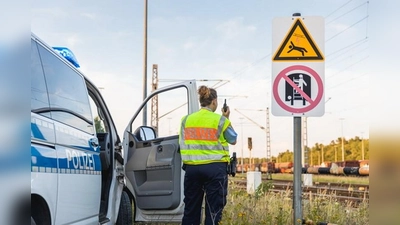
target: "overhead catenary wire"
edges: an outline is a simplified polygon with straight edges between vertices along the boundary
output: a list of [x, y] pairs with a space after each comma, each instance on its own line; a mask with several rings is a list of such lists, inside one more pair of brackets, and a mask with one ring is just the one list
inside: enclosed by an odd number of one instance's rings
[[[369, 1], [366, 1], [366, 2], [358, 6], [336, 18], [329, 22], [328, 23], [332, 22], [353, 11], [367, 4], [367, 9], [366, 16], [349, 27], [333, 36], [328, 39], [328, 40], [332, 40], [333, 39], [342, 33], [364, 20], [366, 20], [366, 28], [365, 37], [349, 45], [334, 52], [329, 54], [329, 56], [337, 55], [334, 57], [330, 57], [330, 64], [332, 65], [333, 61], [331, 60], [334, 60], [342, 56], [346, 53], [363, 45], [368, 42], [368, 24], [369, 12], [368, 14]], [[360, 63], [369, 57], [369, 54], [361, 59], [356, 62], [355, 62], [338, 72], [332, 75], [327, 77], [327, 79], [329, 79]], [[361, 78], [366, 75], [360, 75], [362, 76], [355, 77], [338, 84], [332, 87], [328, 87], [327, 89], [331, 90], [338, 87], [346, 84], [354, 80], [361, 79]], [[354, 54], [351, 54], [346, 57], [341, 59], [334, 64], [336, 64], [350, 58], [353, 58]], [[360, 50], [358, 50], [358, 54], [359, 53], [369, 48], [368, 47], [368, 46]]]
[[325, 42], [328, 42], [339, 35], [343, 33], [349, 29], [353, 27], [364, 20], [368, 18], [368, 15], [364, 17], [350, 26], [338, 33], [327, 39]]
[[345, 68], [338, 72], [326, 78], [329, 79], [337, 75], [338, 74], [339, 74], [348, 69], [361, 62], [368, 58], [370, 56], [366, 56], [361, 59], [351, 64]]
[[344, 4], [329, 14], [324, 18], [326, 18], [330, 17], [332, 15], [348, 4], [353, 0], [350, 0]]
[[332, 56], [338, 53], [344, 54], [343, 53], [342, 51], [349, 49], [349, 48], [352, 49], [352, 48], [362, 44], [368, 41], [368, 38], [363, 38], [359, 40], [338, 50], [337, 50], [334, 52], [327, 55], [327, 57], [331, 58], [330, 59], [334, 58]]
[[[349, 58], [351, 58], [356, 55], [361, 55], [359, 54], [367, 50], [369, 48], [368, 46], [361, 49], [358, 49], [357, 52], [350, 55], [344, 58], [338, 60], [332, 60], [330, 61], [330, 65], [327, 65], [326, 68], [329, 68], [333, 66], [332, 64], [336, 65], [339, 64], [344, 61], [348, 59]], [[335, 57], [335, 59], [339, 58], [337, 57]], [[351, 50], [353, 49], [349, 49], [349, 51]], [[347, 50], [346, 52], [348, 52]]]
[[339, 83], [333, 86], [327, 88], [330, 90], [331, 90], [337, 87], [350, 82], [354, 80], [356, 80], [360, 78], [364, 77], [368, 75], [368, 73], [367, 73], [360, 75], [361, 76], [354, 77], [345, 81], [341, 83]]
[[[350, 10], [335, 18], [326, 23], [327, 25], [341, 18], [351, 12], [365, 5], [366, 4], [368, 4], [368, 2], [364, 2], [366, 3], [363, 3], [360, 5]], [[367, 14], [368, 16], [368, 13]]]
[[[368, 24], [369, 26], [368, 22], [369, 22], [367, 17], [366, 28], [366, 37], [368, 37]], [[369, 1], [367, 1], [367, 5], [366, 14], [369, 15]]]
[[254, 61], [248, 65], [243, 67], [232, 74], [236, 76], [231, 77], [233, 78], [232, 79], [237, 77], [243, 73], [250, 68], [256, 65], [261, 62], [266, 58], [272, 55], [271, 54], [271, 53], [268, 54]]

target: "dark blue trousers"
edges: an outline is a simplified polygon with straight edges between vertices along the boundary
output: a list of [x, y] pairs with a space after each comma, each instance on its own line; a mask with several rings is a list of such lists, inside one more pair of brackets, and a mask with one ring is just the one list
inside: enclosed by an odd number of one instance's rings
[[203, 199], [205, 199], [205, 225], [218, 225], [218, 223], [221, 219], [223, 209], [226, 204], [227, 188], [228, 182], [227, 167], [227, 163], [218, 162], [202, 165], [186, 165], [184, 183], [184, 204], [185, 202], [184, 215], [182, 221], [182, 225], [199, 225], [201, 221], [201, 210]]

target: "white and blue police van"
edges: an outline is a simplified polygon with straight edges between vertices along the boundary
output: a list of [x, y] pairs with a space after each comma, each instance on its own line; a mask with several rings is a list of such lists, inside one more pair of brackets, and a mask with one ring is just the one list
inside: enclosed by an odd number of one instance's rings
[[[99, 90], [79, 69], [79, 64], [71, 51], [63, 47], [51, 47], [33, 33], [31, 39], [31, 224], [44, 225], [79, 224], [132, 224], [136, 222], [181, 222], [184, 208], [183, 197], [183, 174], [181, 157], [179, 153], [178, 134], [177, 130], [180, 125], [180, 118], [199, 109], [195, 81], [186, 81], [154, 90], [144, 101], [128, 123], [121, 141], [111, 115]], [[151, 123], [147, 126], [147, 117]]]

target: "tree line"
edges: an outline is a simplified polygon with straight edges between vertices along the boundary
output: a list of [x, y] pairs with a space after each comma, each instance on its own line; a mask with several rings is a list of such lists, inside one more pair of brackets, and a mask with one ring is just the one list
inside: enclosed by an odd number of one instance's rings
[[[304, 158], [306, 164], [311, 165], [320, 165], [324, 162], [331, 162], [342, 161], [342, 138], [340, 137], [335, 140], [332, 140], [329, 144], [315, 143], [314, 146], [305, 146], [304, 154]], [[350, 160], [369, 160], [369, 139], [363, 139], [357, 136], [353, 138], [347, 139], [343, 138], [343, 147], [344, 153], [343, 157], [345, 161]], [[282, 152], [281, 152], [276, 156], [272, 156], [271, 161], [276, 163], [285, 162], [294, 162], [294, 155], [293, 151], [287, 150]], [[252, 164], [256, 164], [266, 162], [266, 158], [252, 158]], [[244, 164], [250, 164], [250, 158], [244, 158], [243, 161]], [[240, 163], [242, 159], [238, 158], [238, 162]]]

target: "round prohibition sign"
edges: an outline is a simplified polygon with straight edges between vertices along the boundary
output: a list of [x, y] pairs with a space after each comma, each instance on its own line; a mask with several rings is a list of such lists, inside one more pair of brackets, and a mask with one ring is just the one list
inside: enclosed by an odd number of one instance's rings
[[[295, 65], [286, 68], [279, 73], [275, 79], [273, 85], [273, 94], [277, 104], [287, 111], [293, 113], [304, 113], [309, 111], [313, 109], [318, 105], [322, 98], [323, 94], [323, 83], [321, 79], [317, 73], [312, 69], [308, 67], [300, 65]], [[295, 70], [301, 70], [306, 72], [315, 78], [318, 88], [317, 96], [314, 100], [309, 97], [286, 75], [290, 72]], [[279, 83], [282, 78], [287, 82], [302, 95], [302, 97], [306, 99], [309, 103], [309, 105], [303, 108], [295, 108], [289, 106], [283, 102], [279, 95], [278, 88]]]

